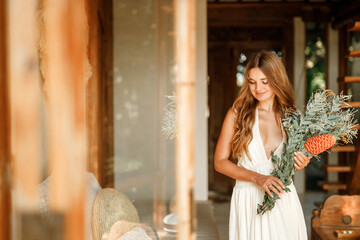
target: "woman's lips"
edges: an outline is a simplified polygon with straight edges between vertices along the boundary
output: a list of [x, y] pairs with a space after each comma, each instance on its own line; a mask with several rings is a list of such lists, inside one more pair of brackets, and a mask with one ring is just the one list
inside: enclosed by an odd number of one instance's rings
[[265, 94], [267, 92], [263, 92], [259, 93], [256, 93], [257, 96], [261, 96]]

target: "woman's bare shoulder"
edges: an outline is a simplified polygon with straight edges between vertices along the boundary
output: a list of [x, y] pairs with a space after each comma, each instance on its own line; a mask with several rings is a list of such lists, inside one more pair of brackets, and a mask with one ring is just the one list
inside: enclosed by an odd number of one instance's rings
[[224, 124], [228, 125], [229, 126], [234, 126], [234, 122], [235, 122], [237, 116], [236, 109], [235, 110], [232, 106], [231, 108], [229, 108], [226, 115], [224, 120]]

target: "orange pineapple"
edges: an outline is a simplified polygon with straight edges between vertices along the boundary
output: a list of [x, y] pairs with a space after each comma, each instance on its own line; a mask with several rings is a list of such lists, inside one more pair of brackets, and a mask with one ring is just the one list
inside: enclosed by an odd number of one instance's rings
[[311, 137], [305, 142], [305, 149], [309, 152], [315, 155], [319, 154], [323, 152], [331, 147], [335, 144], [336, 140], [335, 136], [331, 134], [321, 134], [323, 135], [319, 135]]

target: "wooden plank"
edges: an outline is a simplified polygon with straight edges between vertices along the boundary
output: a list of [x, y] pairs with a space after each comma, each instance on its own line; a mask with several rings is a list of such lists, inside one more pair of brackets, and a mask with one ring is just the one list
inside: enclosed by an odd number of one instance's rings
[[7, 1], [3, 0], [0, 0], [0, 114], [2, 118], [0, 126], [0, 227], [0, 240], [11, 240], [11, 223], [10, 219], [11, 211], [11, 195], [10, 180], [11, 158], [10, 123], [9, 88], [8, 77], [7, 44]]
[[345, 183], [335, 182], [320, 182], [319, 185], [323, 190], [329, 190], [334, 189], [345, 190], [347, 189], [347, 185]]
[[335, 146], [337, 147], [332, 147], [330, 150], [330, 151], [335, 152], [353, 152], [357, 149], [356, 148], [355, 146]]
[[53, 1], [55, 0], [47, 0], [45, 10], [48, 16], [45, 23], [46, 35], [47, 65], [48, 66], [46, 79], [48, 83], [49, 137], [49, 150], [50, 168], [52, 172], [49, 204], [52, 210], [63, 215], [65, 220], [65, 239], [73, 240], [78, 239], [85, 239], [84, 228], [85, 180], [87, 148], [86, 131], [86, 107], [85, 103], [86, 91], [86, 67], [87, 25], [84, 0], [75, 1], [67, 0]]
[[360, 77], [354, 76], [346, 76], [342, 78], [337, 79], [339, 80], [339, 82], [343, 81], [341, 82], [348, 83], [359, 83], [360, 81]]
[[352, 170], [351, 166], [346, 166], [330, 165], [325, 165], [322, 167], [325, 171], [330, 172], [351, 172]]
[[195, 72], [196, 52], [195, 30], [196, 24], [196, 0], [191, 0], [187, 1], [177, 0], [174, 2], [175, 10], [175, 57], [177, 68], [176, 74], [175, 91], [179, 100], [176, 107], [176, 119], [178, 132], [178, 137], [175, 142], [176, 188], [176, 202], [178, 226], [177, 239], [196, 239], [196, 229], [194, 216], [195, 211], [195, 207], [193, 199], [195, 176], [195, 137], [194, 133], [195, 105], [195, 86], [196, 70]]
[[346, 55], [346, 58], [355, 57], [360, 57], [360, 50], [354, 50], [350, 51], [348, 55]]
[[352, 27], [347, 29], [347, 31], [360, 31], [360, 21], [357, 21], [357, 23], [356, 21]]

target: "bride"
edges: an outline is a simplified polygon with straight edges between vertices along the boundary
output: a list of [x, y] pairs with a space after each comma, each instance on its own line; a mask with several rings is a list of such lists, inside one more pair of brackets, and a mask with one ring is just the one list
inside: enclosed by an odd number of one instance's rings
[[[271, 239], [276, 240], [300, 240], [307, 239], [307, 235], [303, 212], [294, 184], [289, 185], [291, 192], [283, 193], [284, 185], [281, 180], [270, 175], [274, 167], [271, 161], [271, 151], [280, 157], [283, 145], [286, 140], [286, 133], [281, 123], [285, 110], [294, 105], [294, 93], [281, 60], [273, 52], [260, 52], [253, 55], [246, 67], [245, 74], [245, 81], [237, 98], [225, 118], [215, 152], [215, 170], [236, 180], [231, 201], [229, 228], [229, 240], [236, 240], [240, 239], [247, 240]], [[272, 198], [275, 192], [280, 198], [273, 209], [262, 215], [256, 215], [257, 204], [261, 203], [265, 192]], [[302, 153], [298, 152], [294, 155], [296, 171], [308, 166], [310, 159]], [[235, 164], [229, 160], [230, 154], [239, 161]]]

